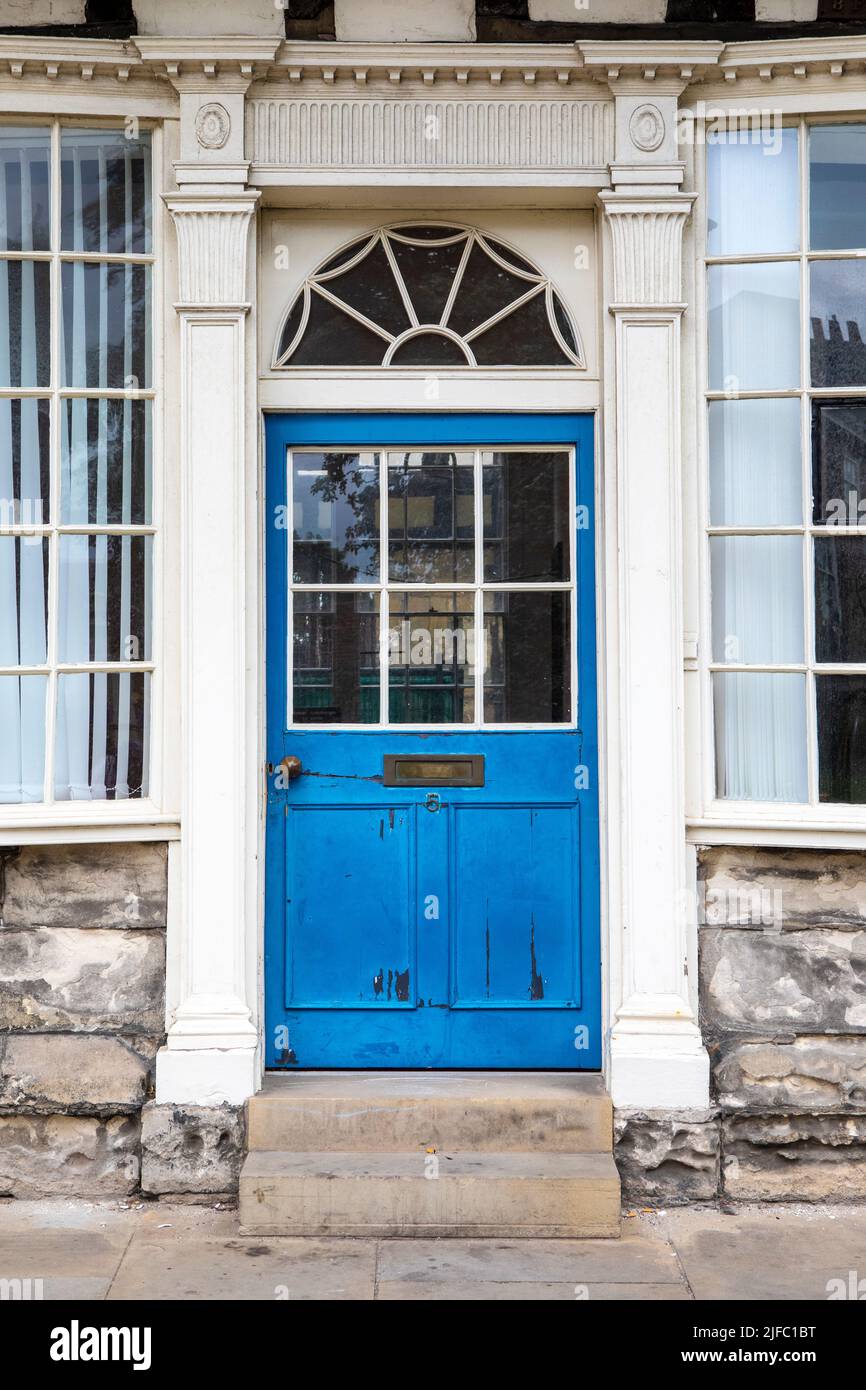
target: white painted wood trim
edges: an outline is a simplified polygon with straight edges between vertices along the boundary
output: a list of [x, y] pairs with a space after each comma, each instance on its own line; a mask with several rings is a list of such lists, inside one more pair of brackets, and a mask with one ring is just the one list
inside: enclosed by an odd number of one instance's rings
[[247, 591], [249, 574], [247, 461], [256, 441], [249, 440], [249, 385], [245, 293], [249, 255], [248, 232], [258, 195], [228, 187], [222, 197], [183, 192], [165, 198], [178, 231], [181, 302], [178, 307], [181, 346], [179, 467], [183, 478], [182, 535], [182, 614], [184, 757], [181, 944], [169, 953], [169, 997], [175, 1000], [166, 1044], [157, 1057], [157, 1098], [168, 1102], [238, 1103], [257, 1088], [260, 1071], [256, 1000], [249, 992], [257, 971], [248, 959], [250, 878], [258, 872], [248, 853], [256, 831], [250, 824], [250, 693]]
[[704, 1107], [708, 1102], [709, 1065], [694, 1010], [688, 963], [697, 956], [688, 909], [690, 868], [684, 840], [685, 798], [683, 738], [681, 433], [682, 429], [680, 258], [683, 225], [691, 210], [692, 197], [674, 192], [662, 196], [629, 190], [599, 195], [611, 231], [614, 333], [609, 355], [614, 403], [605, 462], [616, 507], [617, 545], [606, 550], [616, 594], [616, 723], [607, 747], [607, 790], [616, 785], [617, 810], [609, 831], [609, 900], [612, 976], [609, 1084], [615, 1105], [666, 1108]]

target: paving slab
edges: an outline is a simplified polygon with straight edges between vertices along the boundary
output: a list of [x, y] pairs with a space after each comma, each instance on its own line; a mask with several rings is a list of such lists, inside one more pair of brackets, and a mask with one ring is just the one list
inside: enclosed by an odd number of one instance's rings
[[808, 1204], [769, 1204], [739, 1208], [730, 1216], [715, 1210], [683, 1209], [645, 1220], [674, 1245], [691, 1290], [697, 1300], [827, 1300], [830, 1280], [843, 1280], [847, 1286], [851, 1271], [858, 1272], [858, 1278], [866, 1277], [866, 1208], [859, 1206], [812, 1206]]
[[691, 1297], [685, 1284], [599, 1284], [579, 1285], [558, 1283], [532, 1282], [468, 1283], [459, 1281], [440, 1283], [395, 1281], [380, 1284], [377, 1291], [377, 1301], [567, 1301], [571, 1302], [616, 1301], [688, 1301]]
[[471, 1282], [498, 1284], [535, 1281], [548, 1284], [633, 1283], [661, 1284], [683, 1282], [675, 1251], [660, 1233], [640, 1228], [615, 1240], [433, 1240], [383, 1241], [379, 1246], [378, 1281], [399, 1280], [431, 1286], [442, 1283], [467, 1284]]
[[195, 1233], [151, 1230], [132, 1239], [108, 1294], [109, 1300], [290, 1300], [371, 1300], [374, 1294], [376, 1242], [333, 1239], [203, 1239]]
[[765, 1204], [738, 1208], [732, 1216], [708, 1207], [625, 1215], [621, 1240], [491, 1239], [398, 1239], [383, 1241], [333, 1237], [251, 1237], [239, 1235], [238, 1210], [224, 1207], [114, 1199], [83, 1201], [60, 1199], [0, 1202], [0, 1279], [42, 1279], [45, 1300], [225, 1300], [538, 1301], [827, 1300], [829, 1281], [866, 1278], [866, 1207], [849, 1205]]

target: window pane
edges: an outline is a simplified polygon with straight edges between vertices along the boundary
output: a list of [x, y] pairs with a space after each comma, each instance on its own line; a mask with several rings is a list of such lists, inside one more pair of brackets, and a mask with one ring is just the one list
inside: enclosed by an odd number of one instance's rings
[[713, 659], [718, 662], [769, 664], [801, 663], [804, 659], [802, 542], [799, 536], [729, 537], [711, 537], [711, 568], [713, 635]]
[[390, 245], [402, 275], [420, 323], [438, 324], [446, 306], [456, 272], [465, 250], [465, 238], [445, 245], [428, 244], [420, 246], [390, 238]]
[[518, 299], [532, 288], [533, 280], [511, 273], [489, 255], [480, 242], [476, 242], [471, 250], [454, 304], [448, 319], [448, 326], [461, 335], [466, 334]]
[[717, 796], [727, 799], [802, 802], [808, 799], [805, 677], [797, 674], [731, 672], [712, 675], [715, 712], [716, 776]]
[[[381, 365], [389, 345], [389, 341], [367, 327], [342, 309], [313, 290], [309, 294], [309, 315], [302, 338], [288, 364], [292, 366], [324, 366], [345, 363], [356, 367]], [[291, 340], [284, 335], [284, 349], [288, 348]]]
[[468, 341], [479, 366], [513, 365], [518, 366], [567, 366], [571, 363], [559, 346], [551, 330], [545, 292], [541, 291], [532, 298], [481, 334]]
[[866, 263], [859, 261], [821, 261], [812, 263], [810, 269], [811, 292], [810, 303], [811, 340], [810, 349], [812, 383], [821, 386], [866, 385], [866, 347], [861, 333], [866, 325]]
[[710, 519], [713, 526], [758, 526], [802, 523], [802, 504], [800, 402], [795, 399], [758, 400], [712, 401], [709, 407]]
[[152, 538], [109, 535], [60, 537], [58, 645], [60, 662], [76, 663], [151, 660], [152, 564]]
[[293, 522], [293, 574], [295, 583], [341, 583], [379, 580], [379, 487], [378, 456], [372, 453], [293, 452], [292, 457]]
[[814, 541], [815, 569], [815, 631], [816, 661], [821, 662], [866, 662], [866, 537], [816, 537]]
[[[707, 145], [708, 217], [708, 254], [721, 255], [791, 251], [799, 249], [798, 134], [796, 127], [780, 130], [759, 130], [713, 134]], [[760, 207], [760, 216], [755, 215], [755, 207]]]
[[50, 385], [50, 267], [48, 261], [0, 261], [0, 387], [33, 387]]
[[810, 191], [810, 246], [814, 250], [865, 247], [866, 243], [866, 125], [850, 125], [813, 126], [809, 133]]
[[47, 251], [50, 245], [49, 180], [50, 134], [48, 127], [26, 128], [0, 126], [0, 250], [17, 251]]
[[411, 326], [411, 321], [398, 289], [391, 266], [381, 242], [377, 242], [363, 259], [348, 270], [324, 281], [323, 286], [327, 291], [396, 337]]
[[124, 525], [150, 524], [152, 520], [152, 405], [150, 401], [109, 399], [89, 400], [79, 398], [61, 402], [61, 520], [63, 524]]
[[43, 797], [45, 742], [45, 708], [47, 676], [1, 676], [0, 684], [0, 803], [9, 804], [41, 802]]
[[48, 400], [20, 399], [0, 399], [0, 530], [16, 525], [38, 526], [49, 522], [49, 440], [50, 406]]
[[389, 576], [393, 580], [408, 582], [437, 582], [472, 581], [474, 577], [474, 456], [472, 452], [446, 453], [411, 452], [388, 454]]
[[484, 580], [490, 582], [513, 580], [524, 582], [552, 580], [565, 582], [570, 576], [570, 544], [569, 455], [566, 451], [546, 452], [503, 452], [482, 455], [484, 526]]
[[118, 254], [138, 254], [151, 252], [150, 133], [145, 131], [134, 138], [127, 138], [122, 130], [63, 129], [61, 133], [61, 249]]
[[421, 366], [466, 367], [471, 362], [461, 343], [442, 333], [424, 332], [409, 337], [396, 349], [390, 360], [391, 366]]
[[563, 592], [491, 592], [485, 595], [485, 639], [484, 716], [487, 723], [510, 722], [568, 722], [571, 718], [571, 654], [570, 595]]
[[812, 460], [813, 518], [816, 524], [855, 525], [866, 522], [866, 401], [812, 401]]
[[780, 389], [800, 386], [799, 265], [795, 262], [735, 266], [714, 266], [709, 269], [709, 366], [710, 388], [715, 390]]
[[866, 675], [817, 675], [816, 680], [816, 697], [818, 734], [819, 798], [822, 802], [866, 803]]
[[294, 594], [293, 653], [294, 723], [374, 723], [379, 721], [379, 620], [376, 595], [368, 592], [312, 593]]
[[63, 385], [75, 387], [139, 389], [150, 387], [150, 267], [132, 264], [64, 262], [61, 267], [61, 333], [63, 349], [61, 368]]
[[55, 784], [55, 797], [59, 800], [135, 799], [148, 795], [150, 676], [145, 673], [95, 673], [58, 676]]
[[389, 720], [395, 723], [472, 723], [474, 716], [474, 595], [470, 592], [431, 594], [391, 594], [389, 629]]
[[[47, 540], [33, 536], [21, 537], [0, 536], [0, 666], [43, 665], [47, 658], [47, 621], [49, 561]], [[0, 742], [5, 733], [0, 725]]]

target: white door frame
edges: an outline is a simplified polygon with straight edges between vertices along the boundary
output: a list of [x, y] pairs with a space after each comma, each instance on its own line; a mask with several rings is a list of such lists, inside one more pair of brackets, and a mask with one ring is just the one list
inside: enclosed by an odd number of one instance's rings
[[[604, 417], [598, 452], [598, 567], [604, 982], [607, 1076], [615, 1104], [649, 1109], [701, 1107], [708, 1102], [708, 1061], [697, 1026], [694, 992], [696, 925], [688, 913], [683, 776], [683, 629], [680, 447], [682, 412], [679, 348], [682, 301], [681, 243], [693, 198], [678, 191], [683, 174], [675, 142], [676, 107], [685, 80], [656, 74], [612, 82], [617, 157], [573, 181], [574, 205], [586, 206], [587, 179], [602, 191], [598, 252], [601, 256]], [[210, 74], [186, 79], [181, 108], [181, 191], [166, 198], [178, 232], [182, 359], [179, 458], [185, 489], [183, 540], [185, 768], [182, 845], [183, 910], [169, 954], [169, 996], [178, 1001], [157, 1064], [158, 1101], [241, 1104], [261, 1082], [262, 830], [264, 796], [261, 463], [261, 408], [334, 408], [334, 383], [257, 381], [254, 242], [256, 191], [246, 188], [247, 166], [215, 151], [192, 159], [196, 113], [219, 96], [230, 132], [243, 108], [243, 81], [226, 91]], [[515, 372], [527, 378], [521, 408], [597, 409], [599, 384]], [[416, 382], [347, 375], [341, 409], [418, 407]], [[530, 206], [563, 205], [569, 177], [521, 165], [520, 188]], [[476, 374], [460, 387], [464, 408], [508, 408], [508, 381]], [[329, 203], [361, 190], [368, 206], [381, 174], [372, 168], [330, 183]], [[515, 168], [484, 170], [487, 203], [513, 199]], [[466, 191], [466, 170], [435, 169], [440, 208], [450, 187]], [[417, 203], [418, 181], [403, 174], [404, 207]], [[456, 397], [443, 393], [437, 408], [454, 410]], [[222, 771], [226, 780], [215, 795], [210, 779]], [[390, 198], [399, 194], [400, 178], [391, 176]]]

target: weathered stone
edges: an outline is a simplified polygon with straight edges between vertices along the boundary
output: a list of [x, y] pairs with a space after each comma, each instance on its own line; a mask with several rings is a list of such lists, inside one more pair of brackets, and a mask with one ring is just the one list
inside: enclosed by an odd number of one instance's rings
[[699, 875], [701, 920], [711, 926], [734, 925], [748, 927], [779, 926], [792, 931], [816, 926], [861, 929], [866, 927], [866, 855], [844, 851], [809, 851], [730, 847], [708, 849], [701, 851]]
[[152, 1062], [120, 1039], [94, 1035], [41, 1033], [0, 1036], [0, 1107], [41, 1114], [74, 1109], [77, 1114], [138, 1111], [147, 1098]]
[[164, 934], [156, 931], [127, 932], [54, 928], [29, 931], [0, 930], [0, 1029], [44, 1031], [112, 1031], [158, 1035], [164, 1030]]
[[230, 35], [285, 37], [284, 17], [287, 9], [291, 12], [295, 7], [291, 0], [284, 4], [274, 0], [221, 0], [217, 6], [210, 0], [134, 0], [134, 8], [139, 35], [201, 36]]
[[726, 1117], [723, 1122], [723, 1191], [735, 1200], [797, 1200], [812, 1201], [858, 1199], [866, 1198], [866, 1115], [852, 1116], [746, 1116]]
[[866, 931], [804, 930], [793, 933], [705, 927], [700, 933], [701, 1018], [706, 1032], [711, 1036], [734, 1032], [766, 1036], [770, 1030], [785, 1034], [838, 1032], [852, 1034], [866, 1031]]
[[165, 927], [167, 892], [167, 846], [147, 843], [58, 846], [27, 846], [5, 857], [5, 891], [0, 898], [0, 926], [11, 928], [25, 927], [128, 928]]
[[244, 1155], [244, 1117], [242, 1107], [226, 1105], [212, 1107], [165, 1105], [149, 1102], [142, 1111], [142, 1191], [155, 1194], [184, 1193], [225, 1193], [237, 1191], [239, 1174]]
[[657, 1205], [681, 1205], [692, 1201], [709, 1200], [716, 1196], [719, 1185], [719, 1122], [712, 1111], [680, 1112], [645, 1112], [617, 1110], [615, 1114], [615, 1158], [622, 1182], [624, 1200]]
[[473, 41], [475, 37], [475, 0], [438, 0], [432, 5], [429, 0], [335, 0], [335, 31], [337, 40], [356, 42], [446, 41]]
[[724, 1110], [795, 1111], [866, 1111], [866, 1038], [824, 1037], [800, 1037], [789, 1042], [767, 1041], [737, 1043], [722, 1050], [713, 1059], [713, 1077], [719, 1103]]
[[137, 1189], [139, 1174], [139, 1122], [137, 1117], [127, 1116], [103, 1120], [91, 1117], [56, 1115], [52, 1116], [0, 1116], [0, 1193], [20, 1197], [68, 1195], [91, 1196], [129, 1193]]
[[543, 22], [582, 23], [664, 23], [668, 0], [607, 0], [600, 6], [585, 4], [578, 8], [574, 0], [529, 0], [529, 16], [531, 20]]
[[2, 22], [4, 26], [77, 25], [85, 23], [85, 0], [3, 0], [2, 11]]

